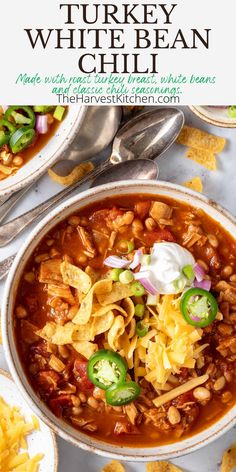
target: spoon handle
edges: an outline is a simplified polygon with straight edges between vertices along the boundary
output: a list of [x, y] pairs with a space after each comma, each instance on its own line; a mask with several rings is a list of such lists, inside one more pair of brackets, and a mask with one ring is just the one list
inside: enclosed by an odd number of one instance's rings
[[64, 198], [69, 196], [72, 192], [83, 184], [96, 177], [105, 169], [110, 165], [110, 161], [108, 159], [86, 175], [79, 181], [67, 187], [61, 191], [33, 209], [23, 214], [9, 222], [5, 224], [0, 227], [0, 248], [6, 245], [40, 216], [48, 210], [52, 208], [55, 204], [63, 200]]
[[11, 267], [16, 256], [16, 254], [10, 256], [2, 261], [0, 263], [0, 280], [1, 280], [6, 277]]
[[0, 223], [1, 223], [10, 211], [23, 196], [30, 188], [32, 184], [28, 186], [27, 186], [11, 195], [8, 199], [1, 204], [0, 209]]

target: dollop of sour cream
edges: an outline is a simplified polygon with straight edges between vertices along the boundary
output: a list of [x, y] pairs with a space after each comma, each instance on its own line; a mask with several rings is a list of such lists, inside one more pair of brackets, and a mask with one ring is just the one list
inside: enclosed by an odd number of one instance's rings
[[185, 266], [190, 265], [194, 266], [195, 260], [192, 254], [186, 249], [176, 243], [170, 242], [163, 242], [159, 243], [154, 243], [151, 255], [151, 263], [148, 265], [142, 265], [141, 272], [145, 270], [149, 272], [150, 281], [154, 286], [159, 294], [173, 294], [178, 293], [183, 290], [177, 286], [176, 281], [182, 278], [183, 274], [182, 270]]

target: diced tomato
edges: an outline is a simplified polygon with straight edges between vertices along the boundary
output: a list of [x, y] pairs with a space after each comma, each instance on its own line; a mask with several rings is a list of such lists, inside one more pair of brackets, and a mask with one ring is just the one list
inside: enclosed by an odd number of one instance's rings
[[156, 230], [145, 232], [144, 235], [144, 240], [147, 245], [151, 246], [156, 242], [164, 241], [173, 242], [176, 240], [170, 230], [164, 229], [154, 229]]
[[76, 359], [74, 363], [74, 367], [73, 372], [76, 380], [78, 384], [80, 390], [85, 393], [90, 393], [93, 391], [94, 387], [93, 383], [88, 379], [87, 372], [87, 366], [88, 362], [77, 359]]
[[80, 378], [86, 375], [87, 375], [87, 367], [88, 363], [89, 362], [85, 361], [79, 359], [76, 359], [74, 363], [74, 373]]
[[173, 400], [173, 405], [174, 405], [178, 408], [180, 408], [187, 404], [194, 402], [196, 402], [195, 398], [193, 396], [193, 391], [190, 391], [180, 395]]
[[118, 436], [124, 434], [140, 434], [140, 432], [137, 427], [132, 425], [127, 421], [125, 422], [121, 421], [117, 421], [115, 424], [114, 430], [114, 434]]
[[108, 218], [109, 220], [114, 221], [118, 216], [122, 216], [124, 213], [125, 212], [121, 210], [114, 206], [113, 208], [109, 209]]
[[64, 395], [59, 395], [59, 396], [55, 398], [50, 400], [49, 403], [51, 409], [56, 416], [61, 417], [63, 412], [63, 409], [71, 407], [73, 404], [72, 400], [71, 399], [71, 395], [67, 394], [62, 394]]
[[50, 394], [55, 390], [57, 389], [57, 385], [60, 379], [60, 375], [54, 371], [52, 370], [48, 370], [46, 371], [42, 371], [38, 373], [35, 379], [39, 389], [44, 393], [49, 394]]
[[141, 219], [143, 219], [147, 216], [148, 216], [151, 204], [151, 202], [147, 201], [141, 201], [137, 203], [136, 202], [135, 209], [136, 213], [138, 214]]

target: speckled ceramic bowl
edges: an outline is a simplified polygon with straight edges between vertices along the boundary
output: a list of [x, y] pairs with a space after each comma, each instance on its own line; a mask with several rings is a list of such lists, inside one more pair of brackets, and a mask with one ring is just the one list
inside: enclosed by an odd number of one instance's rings
[[0, 181], [0, 198], [13, 193], [27, 185], [32, 183], [40, 177], [49, 167], [53, 165], [74, 139], [82, 123], [86, 111], [86, 107], [73, 105], [68, 107], [68, 110], [64, 119], [57, 129], [55, 134], [51, 137], [45, 146], [13, 175], [8, 177], [5, 179]]
[[202, 209], [231, 233], [236, 239], [236, 222], [234, 218], [216, 204], [200, 194], [180, 186], [166, 182], [156, 181], [124, 181], [117, 183], [110, 183], [84, 192], [64, 202], [43, 219], [34, 229], [19, 252], [10, 271], [6, 284], [2, 309], [2, 328], [5, 353], [11, 373], [22, 394], [29, 405], [42, 420], [64, 439], [86, 450], [105, 456], [131, 461], [147, 461], [168, 459], [192, 452], [210, 443], [231, 428], [236, 422], [236, 405], [218, 421], [203, 431], [188, 438], [171, 444], [148, 448], [122, 447], [94, 439], [79, 431], [55, 416], [39, 398], [31, 387], [22, 368], [16, 347], [14, 336], [13, 315], [14, 300], [20, 278], [24, 267], [39, 242], [49, 230], [59, 222], [84, 206], [106, 198], [112, 196], [124, 194], [137, 195], [141, 193], [171, 197], [171, 198], [182, 201]]
[[190, 110], [199, 118], [206, 122], [215, 126], [226, 128], [236, 128], [236, 118], [230, 118], [227, 113], [227, 109], [219, 107], [199, 106], [189, 106]]

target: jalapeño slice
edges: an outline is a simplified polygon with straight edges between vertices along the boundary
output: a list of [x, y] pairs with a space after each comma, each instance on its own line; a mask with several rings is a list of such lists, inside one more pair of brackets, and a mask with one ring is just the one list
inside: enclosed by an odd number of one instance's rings
[[118, 384], [125, 381], [127, 371], [127, 367], [126, 363], [122, 357], [118, 353], [108, 350], [103, 349], [96, 352], [89, 360], [87, 370], [88, 377], [91, 382], [95, 385], [104, 390], [108, 389], [110, 387], [115, 384]]
[[218, 307], [217, 302], [214, 296], [209, 292], [203, 289], [199, 288], [191, 288], [185, 292], [181, 299], [180, 306], [181, 311], [187, 323], [194, 326], [199, 327], [205, 327], [211, 324], [214, 320], [218, 311]]

